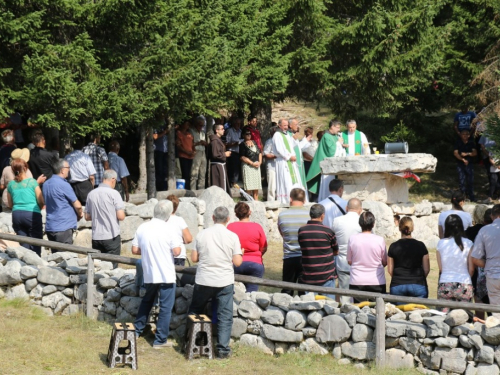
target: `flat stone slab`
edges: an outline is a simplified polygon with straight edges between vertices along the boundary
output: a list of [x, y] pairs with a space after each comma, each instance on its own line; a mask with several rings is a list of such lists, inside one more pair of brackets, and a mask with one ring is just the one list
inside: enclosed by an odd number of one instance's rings
[[410, 170], [415, 173], [434, 173], [437, 165], [437, 158], [430, 154], [418, 153], [408, 154], [382, 154], [362, 155], [342, 157], [335, 157], [325, 158], [320, 164], [321, 169], [323, 174], [332, 175], [352, 174], [363, 173], [379, 173], [383, 172], [388, 173]]

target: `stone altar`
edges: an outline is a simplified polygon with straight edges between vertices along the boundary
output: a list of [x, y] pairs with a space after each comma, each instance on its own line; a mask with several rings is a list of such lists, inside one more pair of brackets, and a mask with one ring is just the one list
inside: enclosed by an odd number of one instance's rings
[[343, 199], [349, 199], [354, 197], [364, 200], [379, 201], [390, 204], [395, 203], [405, 203], [409, 201], [407, 180], [391, 173], [410, 171], [416, 174], [427, 173], [434, 173], [437, 165], [437, 158], [429, 154], [415, 153], [413, 154], [376, 154], [326, 158], [320, 164], [322, 173], [328, 175], [336, 175], [344, 181], [344, 190]]

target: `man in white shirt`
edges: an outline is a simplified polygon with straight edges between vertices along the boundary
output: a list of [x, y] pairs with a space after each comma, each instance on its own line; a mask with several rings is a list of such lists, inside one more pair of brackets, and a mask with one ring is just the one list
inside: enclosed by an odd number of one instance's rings
[[218, 340], [217, 347], [217, 358], [230, 358], [231, 352], [229, 345], [233, 319], [234, 266], [239, 267], [242, 262], [242, 252], [238, 236], [226, 228], [230, 218], [229, 210], [222, 206], [215, 209], [213, 215], [214, 226], [203, 230], [197, 235], [195, 248], [190, 255], [193, 262], [199, 262], [196, 275], [192, 301], [188, 313], [202, 314], [209, 299], [217, 300], [217, 313], [218, 324], [217, 335]]
[[169, 223], [173, 209], [172, 201], [164, 200], [156, 204], [152, 220], [139, 226], [132, 242], [132, 254], [141, 255], [146, 292], [141, 302], [135, 321], [136, 335], [140, 336], [146, 325], [149, 314], [157, 296], [160, 309], [153, 348], [158, 349], [172, 347], [172, 342], [167, 342], [171, 313], [175, 300], [176, 275], [173, 256], [179, 255], [182, 242], [180, 237], [171, 235], [172, 229]]
[[371, 153], [370, 150], [367, 138], [366, 138], [365, 134], [357, 130], [357, 125], [355, 120], [348, 120], [346, 126], [347, 124], [347, 131], [342, 133], [343, 143], [343, 147], [345, 148], [347, 156], [360, 155], [366, 155]]
[[267, 189], [267, 201], [276, 201], [276, 182], [275, 163], [276, 155], [273, 154], [273, 136], [277, 129], [276, 127], [272, 127], [270, 131], [270, 138], [266, 142], [263, 150], [263, 154], [266, 160]]
[[[335, 218], [333, 222], [332, 229], [334, 231], [339, 249], [338, 255], [335, 257], [338, 280], [338, 287], [341, 289], [349, 289], [350, 271], [350, 266], [347, 261], [347, 248], [350, 237], [354, 234], [361, 233], [361, 228], [359, 224], [359, 217], [362, 211], [362, 204], [360, 200], [356, 198], [352, 198], [347, 202], [346, 214]], [[351, 298], [346, 296], [341, 296], [340, 301], [342, 304], [351, 302]]]
[[69, 163], [71, 172], [69, 181], [79, 201], [85, 206], [88, 194], [94, 189], [96, 171], [91, 158], [86, 154], [76, 148], [75, 144], [75, 149], [67, 155], [65, 156], [65, 160]]
[[329, 186], [330, 194], [327, 198], [318, 203], [325, 207], [325, 217], [322, 224], [326, 226], [331, 229], [335, 218], [345, 215], [346, 211], [347, 202], [345, 199], [341, 199], [344, 191], [344, 185], [342, 180], [334, 179], [329, 182]]

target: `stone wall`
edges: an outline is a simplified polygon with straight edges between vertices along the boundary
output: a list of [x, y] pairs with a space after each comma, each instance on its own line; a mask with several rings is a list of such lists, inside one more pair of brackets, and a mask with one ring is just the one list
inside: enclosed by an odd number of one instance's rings
[[[246, 293], [242, 283], [236, 283], [234, 296], [232, 337], [241, 344], [255, 347], [270, 355], [301, 351], [323, 355], [333, 355], [342, 365], [354, 362], [357, 367], [364, 367], [365, 362], [374, 360], [376, 353], [375, 346], [376, 320], [375, 309], [368, 307], [361, 308], [347, 304], [340, 307], [337, 302], [328, 300], [316, 300], [313, 294], [295, 297], [280, 293], [269, 294], [262, 292]], [[422, 373], [435, 374], [449, 373], [462, 374], [499, 374], [500, 352], [500, 325], [493, 326], [476, 323], [472, 325], [467, 323], [468, 315], [464, 310], [456, 310], [443, 317], [424, 310], [405, 313], [388, 304], [386, 308], [386, 362], [388, 367], [401, 368], [417, 367]], [[28, 298], [50, 315], [71, 315], [84, 310], [87, 292], [86, 258], [79, 258], [75, 254], [63, 252], [50, 255], [42, 259], [33, 252], [17, 246], [0, 253], [0, 298]], [[111, 263], [95, 260], [94, 318], [106, 321], [133, 321], [141, 301], [135, 285], [135, 270], [112, 269]], [[170, 325], [172, 337], [181, 338], [185, 335], [187, 312], [193, 293], [193, 285], [176, 288], [176, 299]]]

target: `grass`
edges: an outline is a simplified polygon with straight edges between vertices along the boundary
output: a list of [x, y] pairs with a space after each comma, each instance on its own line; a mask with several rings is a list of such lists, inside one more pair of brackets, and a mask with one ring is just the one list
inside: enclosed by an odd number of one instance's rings
[[82, 315], [49, 317], [36, 307], [30, 306], [28, 302], [19, 300], [9, 301], [1, 300], [0, 305], [0, 353], [0, 374], [97, 374], [102, 373], [115, 375], [130, 374], [232, 374], [236, 373], [257, 374], [297, 375], [310, 374], [324, 374], [326, 369], [329, 373], [358, 374], [417, 374], [417, 370], [377, 370], [371, 367], [364, 370], [356, 369], [352, 365], [342, 366], [330, 355], [322, 356], [299, 353], [293, 353], [280, 356], [268, 356], [252, 348], [235, 345], [233, 358], [226, 360], [215, 360], [199, 359], [187, 361], [175, 345], [173, 349], [153, 350], [151, 346], [152, 335], [137, 340], [139, 371], [133, 371], [128, 367], [109, 369], [106, 360], [111, 331], [111, 326], [105, 323], [90, 320]]

